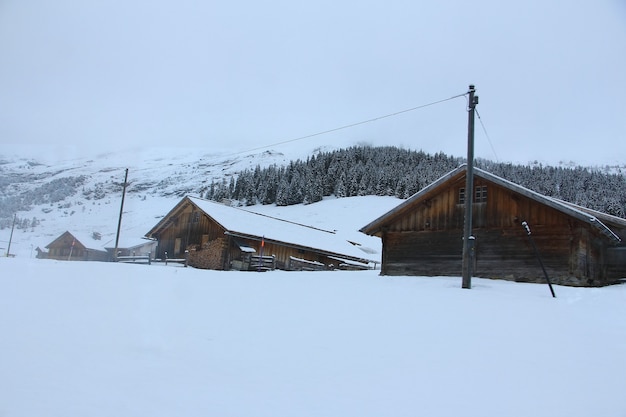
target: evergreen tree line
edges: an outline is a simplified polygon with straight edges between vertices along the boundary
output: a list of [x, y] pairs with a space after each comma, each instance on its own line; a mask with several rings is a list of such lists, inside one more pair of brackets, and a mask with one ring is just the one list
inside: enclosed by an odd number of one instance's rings
[[580, 167], [568, 168], [548, 166], [528, 166], [498, 163], [487, 161], [482, 161], [476, 164], [488, 171], [539, 193], [585, 207], [620, 217], [626, 217], [626, 176], [621, 173], [612, 173]]
[[16, 230], [20, 230], [33, 229], [41, 223], [37, 218], [38, 217], [33, 217], [32, 219], [16, 217], [14, 222], [14, 218], [0, 218], [0, 230], [7, 229], [15, 228]]
[[[327, 196], [345, 197], [370, 195], [393, 196], [404, 199], [409, 197], [464, 162], [462, 158], [448, 156], [442, 153], [431, 154], [394, 147], [352, 147], [350, 148], [320, 153], [303, 160], [292, 161], [288, 166], [273, 165], [266, 168], [257, 167], [240, 172], [236, 177], [225, 178], [200, 191], [205, 198], [217, 201], [225, 199], [236, 200], [242, 205], [271, 204], [282, 206], [302, 203], [306, 204], [316, 202]], [[536, 165], [518, 165], [478, 160], [476, 166], [542, 194], [617, 216], [626, 217], [626, 178], [620, 173], [613, 174], [580, 167], [573, 168]]]

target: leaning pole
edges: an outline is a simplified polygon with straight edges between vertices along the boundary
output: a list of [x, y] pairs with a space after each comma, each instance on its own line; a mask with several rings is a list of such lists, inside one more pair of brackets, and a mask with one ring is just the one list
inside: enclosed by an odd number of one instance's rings
[[6, 257], [10, 257], [10, 253], [13, 235], [14, 230], [16, 221], [16, 214], [17, 216], [16, 212], [14, 215], [14, 219], [13, 219], [11, 231], [6, 254]]
[[118, 249], [119, 241], [121, 226], [123, 212], [125, 195], [126, 191], [128, 175], [128, 168], [126, 168], [125, 173], [121, 203], [120, 211], [118, 221], [117, 231], [116, 235], [115, 246], [113, 257], [114, 261], [117, 261], [118, 255]]

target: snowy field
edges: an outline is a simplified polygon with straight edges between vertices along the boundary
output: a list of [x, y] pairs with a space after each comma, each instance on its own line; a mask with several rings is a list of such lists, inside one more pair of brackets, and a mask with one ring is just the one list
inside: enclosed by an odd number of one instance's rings
[[472, 290], [461, 290], [461, 278], [379, 277], [377, 272], [217, 272], [175, 266], [64, 262], [17, 257], [0, 259], [0, 417], [55, 417], [218, 416], [222, 417], [513, 416], [626, 416], [626, 285], [590, 289], [554, 287], [558, 298], [551, 298], [547, 285], [513, 283], [474, 278]]

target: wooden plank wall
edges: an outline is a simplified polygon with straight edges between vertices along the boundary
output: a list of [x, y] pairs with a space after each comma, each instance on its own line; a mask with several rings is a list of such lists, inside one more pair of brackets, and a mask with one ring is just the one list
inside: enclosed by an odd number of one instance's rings
[[[462, 230], [441, 232], [395, 232], [386, 234], [383, 241], [384, 262], [382, 275], [460, 276], [462, 264]], [[616, 274], [607, 275], [607, 269], [601, 261], [601, 249], [595, 240], [584, 231], [577, 236], [556, 233], [550, 234], [543, 228], [537, 228], [537, 232], [532, 235], [541, 259], [552, 282], [556, 284], [593, 286], [611, 284]], [[513, 280], [523, 282], [545, 282], [545, 277], [539, 261], [527, 235], [509, 229], [504, 232], [491, 229], [480, 229], [475, 231], [476, 240], [473, 276], [488, 278]], [[612, 267], [616, 270], [618, 264], [614, 263]]]
[[607, 249], [607, 257], [606, 261], [607, 265], [607, 273], [610, 277], [614, 277], [622, 281], [626, 280], [626, 247], [623, 246], [619, 247], [615, 247]]
[[430, 232], [388, 232], [383, 235], [383, 256], [382, 275], [461, 276], [462, 234], [457, 231], [451, 231], [434, 233]]
[[[162, 259], [167, 251], [169, 258], [178, 258], [184, 256], [185, 249], [191, 245], [200, 245], [204, 242], [223, 237], [225, 231], [207, 216], [198, 211], [193, 211], [193, 206], [189, 203], [180, 211], [171, 217], [171, 223], [161, 233], [158, 239], [159, 243], [156, 256]], [[175, 246], [176, 239], [181, 239], [180, 250], [175, 252], [176, 244]]]
[[[553, 282], [568, 285], [607, 285], [615, 275], [607, 275], [607, 269], [602, 257], [607, 245], [588, 225], [578, 221], [552, 208], [493, 184], [478, 181], [476, 185], [487, 185], [488, 195], [487, 202], [475, 203], [473, 207], [473, 233], [476, 238], [476, 252], [474, 276], [533, 282], [545, 282], [545, 276], [521, 222], [527, 221], [547, 272]], [[458, 190], [465, 183], [457, 182], [438, 194], [419, 203], [395, 222], [391, 224], [383, 235], [383, 275], [393, 275], [460, 276], [462, 267], [462, 247], [464, 206], [459, 204]]]
[[[557, 225], [568, 226], [569, 217], [554, 209], [536, 202], [528, 198], [514, 193], [507, 189], [482, 181], [477, 181], [477, 186], [487, 185], [488, 194], [487, 201], [473, 204], [473, 228], [509, 228], [518, 227], [524, 220], [533, 225]], [[463, 229], [464, 221], [464, 205], [459, 202], [459, 188], [464, 187], [464, 183], [456, 182], [432, 197], [418, 203], [397, 220], [387, 226], [389, 231], [407, 231]]]

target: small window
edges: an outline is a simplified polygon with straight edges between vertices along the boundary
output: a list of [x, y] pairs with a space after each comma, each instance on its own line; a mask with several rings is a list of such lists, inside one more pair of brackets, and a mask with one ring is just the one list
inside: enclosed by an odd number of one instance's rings
[[474, 202], [477, 203], [482, 203], [487, 201], [487, 188], [486, 184], [481, 186], [477, 186], [475, 189], [475, 195]]
[[[473, 201], [475, 203], [482, 203], [487, 201], [487, 185], [482, 185], [480, 186], [476, 186], [475, 189]], [[458, 204], [465, 204], [466, 195], [465, 188], [459, 188], [458, 197]]]

